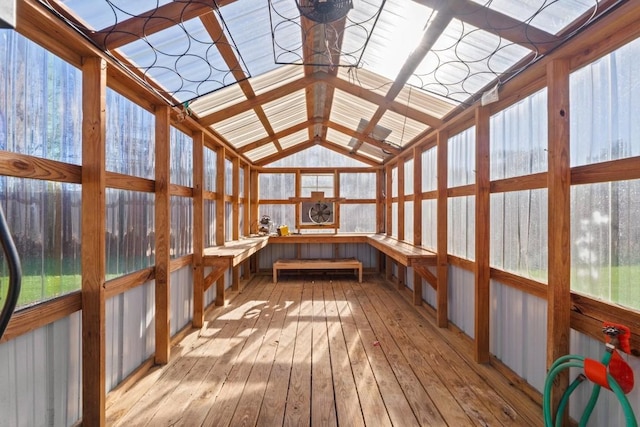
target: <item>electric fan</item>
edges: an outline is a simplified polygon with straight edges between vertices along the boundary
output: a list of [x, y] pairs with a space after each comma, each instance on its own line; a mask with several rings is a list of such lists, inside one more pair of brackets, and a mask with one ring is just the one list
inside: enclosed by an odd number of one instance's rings
[[311, 221], [317, 224], [320, 224], [328, 222], [330, 218], [332, 213], [328, 205], [324, 203], [318, 202], [312, 206], [309, 210], [309, 217]]
[[296, 4], [301, 14], [314, 22], [323, 23], [327, 23], [335, 21], [345, 17], [349, 11], [353, 6], [352, 0], [296, 0]]

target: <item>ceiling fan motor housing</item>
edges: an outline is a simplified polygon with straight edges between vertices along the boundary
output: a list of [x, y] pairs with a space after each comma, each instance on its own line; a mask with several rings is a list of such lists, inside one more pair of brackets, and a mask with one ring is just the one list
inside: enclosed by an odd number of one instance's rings
[[323, 23], [332, 22], [345, 17], [349, 11], [353, 6], [352, 0], [296, 0], [296, 3], [301, 14], [314, 22]]

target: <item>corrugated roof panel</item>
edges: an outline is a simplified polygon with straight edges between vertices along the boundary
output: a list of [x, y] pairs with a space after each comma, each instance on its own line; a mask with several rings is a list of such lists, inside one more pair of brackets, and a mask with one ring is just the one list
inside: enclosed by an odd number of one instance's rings
[[245, 154], [251, 161], [255, 162], [260, 160], [263, 158], [277, 153], [277, 149], [273, 143], [267, 144], [247, 152]]
[[388, 0], [380, 15], [374, 31], [363, 56], [362, 67], [389, 79], [394, 80], [405, 61], [420, 41], [426, 24], [432, 13], [432, 9], [421, 5], [414, 1]]
[[417, 87], [410, 85], [405, 85], [395, 99], [398, 102], [404, 105], [407, 105], [413, 109], [420, 111], [436, 118], [440, 119], [457, 107], [457, 103], [434, 94], [430, 94]]
[[352, 137], [336, 130], [328, 127], [326, 139], [331, 142], [349, 148], [353, 148], [349, 144], [352, 138]]
[[290, 94], [270, 103], [263, 104], [263, 109], [274, 131], [278, 132], [291, 127], [294, 125], [307, 120], [305, 90], [301, 90]]
[[151, 10], [170, 2], [171, 0], [140, 0], [124, 2], [113, 2], [117, 5], [111, 6], [104, 0], [97, 1], [77, 0], [61, 0], [60, 3], [66, 8], [70, 10], [83, 21], [90, 26], [92, 30], [100, 30], [111, 26], [117, 23]]
[[299, 131], [290, 135], [283, 137], [278, 140], [282, 148], [285, 149], [289, 148], [304, 142], [308, 141], [309, 137], [308, 130], [304, 128], [304, 130]]
[[514, 44], [486, 31], [474, 27], [457, 19], [453, 19], [417, 68], [409, 82], [427, 91], [461, 102], [468, 100], [470, 96], [476, 93], [503, 72], [530, 53], [529, 49]]
[[593, 7], [598, 5], [598, 0], [564, 0], [560, 1], [538, 0], [519, 1], [509, 0], [471, 0], [485, 6], [521, 21], [530, 23], [533, 26], [552, 34], [556, 34]]
[[391, 111], [386, 111], [377, 125], [392, 131], [386, 136], [385, 141], [400, 146], [404, 146], [416, 136], [429, 128], [427, 125], [413, 120], [404, 116]]
[[274, 59], [271, 38], [271, 29], [269, 17], [268, 1], [235, 1], [220, 8], [220, 12], [246, 64], [248, 69], [252, 76], [258, 76], [280, 67], [274, 63]]
[[356, 129], [361, 119], [369, 120], [377, 109], [377, 105], [352, 95], [340, 90], [336, 89], [334, 93], [333, 106], [330, 117], [331, 121], [351, 128]]
[[385, 96], [393, 83], [393, 81], [385, 77], [378, 75], [371, 71], [363, 68], [348, 68], [342, 67], [338, 73], [338, 77], [362, 88], [380, 95]]
[[354, 2], [354, 8], [349, 11], [345, 25], [341, 53], [340, 64], [353, 66], [358, 65], [363, 55], [368, 39], [374, 28], [376, 22], [375, 18], [385, 0], [368, 0]]
[[376, 161], [381, 162], [390, 155], [383, 152], [380, 148], [367, 143], [363, 143], [359, 149], [357, 154], [363, 155]]
[[235, 147], [239, 148], [256, 140], [266, 137], [267, 134], [259, 119], [253, 110], [252, 110], [233, 116], [218, 123], [213, 128]]
[[254, 90], [257, 95], [267, 91], [275, 89], [300, 78], [304, 77], [304, 67], [293, 65], [284, 65], [265, 74], [254, 77], [250, 80], [250, 82]]
[[239, 85], [233, 85], [215, 92], [201, 97], [189, 104], [190, 108], [197, 116], [202, 117], [224, 109], [230, 106], [246, 100], [244, 93]]

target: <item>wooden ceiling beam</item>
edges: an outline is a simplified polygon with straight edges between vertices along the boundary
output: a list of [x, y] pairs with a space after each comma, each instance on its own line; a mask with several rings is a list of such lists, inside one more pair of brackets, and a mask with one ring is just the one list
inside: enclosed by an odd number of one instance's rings
[[[248, 100], [255, 98], [255, 93], [242, 67], [234, 49], [232, 49], [232, 45], [227, 38], [220, 24], [213, 11], [199, 17], [208, 33], [216, 43], [215, 44], [224, 60], [229, 67], [234, 77]], [[281, 150], [280, 142], [275, 137], [275, 133], [263, 109], [260, 105], [256, 105], [253, 109], [267, 133], [271, 138], [277, 149]]]
[[92, 37], [94, 42], [106, 50], [115, 49], [144, 37], [151, 35], [181, 23], [198, 17], [212, 11], [215, 4], [219, 8], [232, 3], [237, 0], [218, 0], [214, 3], [194, 2], [187, 3], [181, 2], [171, 2], [157, 8], [117, 23], [112, 26], [96, 31]]
[[[531, 50], [540, 54], [544, 54], [557, 46], [562, 41], [554, 35], [492, 9], [469, 0], [455, 0], [450, 2], [450, 12], [454, 17], [475, 27], [486, 31]], [[413, 0], [418, 3], [431, 8], [437, 9], [441, 1], [439, 0]]]
[[314, 125], [316, 121], [311, 120], [302, 122], [274, 134], [274, 136], [268, 136], [255, 141], [245, 145], [239, 148], [237, 152], [244, 153], [252, 150], [272, 142], [274, 138], [279, 139], [305, 129]]
[[202, 117], [198, 121], [202, 126], [207, 127], [233, 116], [245, 112], [263, 104], [273, 101], [297, 91], [315, 83], [315, 79], [311, 76], [298, 79], [274, 89], [228, 107], [224, 109]]
[[[433, 19], [428, 20], [427, 28], [419, 44], [410, 55], [399, 72], [398, 75], [385, 96], [386, 101], [390, 102], [395, 99], [417, 67], [427, 54], [444, 31], [453, 18], [450, 10], [450, 4], [445, 2], [443, 7], [439, 10]], [[366, 135], [371, 134], [375, 127], [386, 111], [386, 107], [380, 106], [374, 114], [363, 132]], [[358, 141], [352, 150], [356, 153], [362, 144], [362, 141]]]

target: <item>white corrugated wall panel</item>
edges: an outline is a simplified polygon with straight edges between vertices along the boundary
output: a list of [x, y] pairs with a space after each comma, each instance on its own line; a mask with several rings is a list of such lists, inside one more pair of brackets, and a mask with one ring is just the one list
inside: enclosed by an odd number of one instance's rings
[[191, 321], [193, 310], [193, 270], [190, 266], [186, 266], [171, 273], [170, 283], [171, 289], [171, 335], [175, 334]]
[[491, 280], [490, 339], [490, 352], [521, 377], [539, 391], [543, 391], [546, 372], [546, 357], [547, 305], [546, 301], [517, 289]]
[[46, 326], [30, 332], [10, 341], [0, 344], [0, 427], [29, 426], [67, 426], [75, 423], [81, 418], [81, 316], [78, 312]]
[[154, 353], [155, 329], [154, 315], [155, 311], [155, 281], [149, 281], [142, 285], [107, 300], [106, 306], [106, 388], [109, 392], [150, 356]]
[[[587, 425], [591, 427], [600, 426], [622, 426], [627, 425], [620, 404], [614, 394], [608, 390], [602, 389], [598, 401]], [[596, 340], [574, 330], [571, 330], [570, 339], [570, 353], [580, 355], [597, 360], [601, 360], [605, 348], [604, 337], [600, 340]], [[570, 414], [572, 418], [579, 420], [588, 401], [591, 393], [591, 387], [587, 381], [576, 389], [571, 396], [570, 403]], [[636, 384], [634, 388], [627, 396], [631, 406], [634, 410], [636, 418], [640, 417], [640, 388], [637, 383], [637, 376], [640, 371], [640, 358], [621, 353], [623, 359], [627, 361], [636, 375]], [[578, 375], [578, 370], [571, 368], [570, 382]]]
[[351, 244], [344, 244], [339, 246], [339, 257], [349, 258], [353, 257], [361, 261], [364, 269], [369, 268], [376, 268], [377, 250], [368, 244], [364, 243], [353, 243]]
[[474, 281], [474, 273], [454, 266], [450, 266], [448, 278], [448, 311], [450, 321], [472, 338], [474, 338], [475, 304]]

